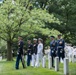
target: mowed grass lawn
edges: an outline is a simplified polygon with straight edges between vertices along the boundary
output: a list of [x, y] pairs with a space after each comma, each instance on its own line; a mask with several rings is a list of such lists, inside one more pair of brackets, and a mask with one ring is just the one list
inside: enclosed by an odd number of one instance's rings
[[[6, 61], [1, 61], [0, 64], [0, 75], [64, 75], [63, 72], [63, 64], [60, 64], [60, 71], [56, 72], [55, 73], [54, 69], [48, 69], [48, 67], [44, 68], [41, 67], [37, 68], [28, 67], [25, 69], [23, 69], [21, 63], [20, 64], [20, 69], [18, 70], [15, 69], [15, 61], [8, 62]], [[70, 63], [69, 66], [69, 71], [70, 71], [69, 75], [76, 75], [76, 63]]]

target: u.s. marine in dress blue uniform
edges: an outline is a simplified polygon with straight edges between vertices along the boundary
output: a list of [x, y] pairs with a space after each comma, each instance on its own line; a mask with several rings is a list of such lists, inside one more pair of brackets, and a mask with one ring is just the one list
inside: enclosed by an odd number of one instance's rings
[[61, 35], [58, 35], [57, 46], [57, 56], [59, 57], [59, 61], [60, 63], [60, 58], [64, 59], [65, 55], [64, 46], [65, 48], [65, 42], [61, 37]]
[[54, 59], [56, 55], [57, 45], [56, 40], [55, 42], [55, 37], [53, 36], [51, 36], [50, 49], [51, 49], [50, 53], [52, 58], [52, 67], [54, 67]]

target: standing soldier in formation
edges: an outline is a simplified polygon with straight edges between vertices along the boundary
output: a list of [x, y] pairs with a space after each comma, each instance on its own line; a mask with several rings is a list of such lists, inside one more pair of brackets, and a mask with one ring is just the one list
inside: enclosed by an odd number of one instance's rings
[[35, 37], [33, 40], [33, 46], [32, 57], [32, 65], [30, 66], [34, 67], [35, 65], [37, 54], [37, 48], [38, 44], [37, 43], [37, 39]]
[[57, 46], [57, 55], [59, 58], [59, 63], [61, 58], [64, 59], [65, 55], [64, 46], [65, 48], [65, 41], [61, 38], [61, 34], [58, 35]]
[[32, 57], [32, 54], [33, 46], [30, 39], [29, 41], [28, 39], [27, 51], [27, 66], [31, 66], [30, 65]]
[[43, 52], [43, 46], [42, 39], [40, 37], [38, 40], [37, 53], [36, 63], [35, 66], [38, 67], [40, 66], [40, 59], [42, 64]]
[[23, 48], [24, 44], [21, 36], [19, 36], [18, 39], [18, 49], [16, 62], [16, 69], [19, 69], [19, 61], [21, 60], [23, 67], [24, 69], [25, 67], [25, 63], [22, 61], [24, 60], [23, 57], [24, 56], [23, 53]]
[[51, 36], [50, 49], [50, 51], [51, 49], [50, 54], [52, 58], [52, 67], [54, 67], [54, 59], [56, 55], [57, 45], [55, 39], [55, 37], [53, 36]]

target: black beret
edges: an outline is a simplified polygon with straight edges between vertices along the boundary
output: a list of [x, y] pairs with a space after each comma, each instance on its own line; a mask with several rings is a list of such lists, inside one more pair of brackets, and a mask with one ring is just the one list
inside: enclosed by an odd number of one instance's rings
[[51, 38], [55, 38], [55, 36], [51, 36]]

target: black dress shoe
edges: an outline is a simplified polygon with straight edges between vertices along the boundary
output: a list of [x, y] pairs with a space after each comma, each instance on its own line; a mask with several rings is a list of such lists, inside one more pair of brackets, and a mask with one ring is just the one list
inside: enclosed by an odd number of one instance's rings
[[24, 70], [26, 67], [23, 67]]
[[16, 70], [19, 70], [19, 68], [16, 68]]
[[55, 68], [55, 66], [52, 67]]

